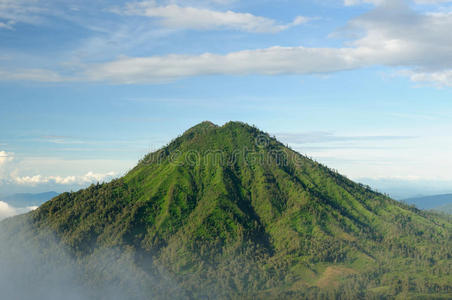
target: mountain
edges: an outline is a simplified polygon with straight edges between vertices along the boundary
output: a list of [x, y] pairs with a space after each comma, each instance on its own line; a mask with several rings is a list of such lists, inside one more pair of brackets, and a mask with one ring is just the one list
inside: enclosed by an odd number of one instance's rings
[[[10, 244], [20, 238], [40, 247], [39, 257], [48, 262], [61, 260], [63, 250], [52, 255], [51, 244], [61, 245], [79, 268], [70, 274], [79, 274], [87, 286], [104, 287], [108, 285], [130, 291], [123, 297], [177, 299], [237, 299], [328, 299], [401, 298], [432, 299], [436, 297], [452, 298], [452, 224], [445, 216], [420, 210], [396, 201], [352, 181], [332, 170], [290, 149], [257, 128], [238, 122], [230, 122], [222, 126], [205, 121], [189, 130], [158, 151], [148, 154], [125, 176], [108, 183], [93, 185], [77, 192], [63, 193], [29, 214], [3, 221], [4, 237]], [[49, 238], [42, 232], [50, 232], [55, 238]], [[104, 265], [105, 257], [113, 257]], [[133, 270], [124, 277], [127, 268]], [[120, 271], [111, 268], [120, 266]]]
[[12, 206], [17, 207], [24, 207], [39, 206], [45, 202], [59, 195], [56, 192], [52, 191], [49, 192], [39, 193], [35, 194], [29, 193], [22, 193], [5, 196], [0, 196], [0, 200], [7, 203]]
[[414, 205], [422, 209], [437, 211], [437, 212], [444, 213], [452, 214], [452, 194], [439, 194], [441, 195], [421, 196], [407, 199], [403, 200], [403, 202]]
[[452, 204], [445, 204], [447, 205], [443, 205], [433, 208], [432, 210], [436, 211], [441, 213], [452, 214]]
[[440, 194], [442, 195], [422, 196], [418, 197], [410, 198], [403, 200], [405, 203], [412, 204], [419, 208], [424, 209], [433, 209], [437, 207], [445, 205], [452, 204], [452, 194]]

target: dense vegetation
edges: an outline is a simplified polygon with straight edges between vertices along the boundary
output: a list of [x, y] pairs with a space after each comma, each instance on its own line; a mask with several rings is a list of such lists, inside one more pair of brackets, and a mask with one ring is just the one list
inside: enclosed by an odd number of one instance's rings
[[69, 249], [70, 255], [83, 262], [100, 249], [120, 249], [129, 255], [140, 272], [159, 276], [164, 273], [177, 281], [178, 291], [170, 295], [161, 292], [160, 297], [199, 298], [203, 296], [215, 298], [306, 298], [313, 299], [406, 298], [427, 299], [452, 297], [452, 223], [445, 217], [397, 202], [362, 185], [353, 182], [322, 165], [293, 151], [257, 129], [242, 123], [230, 122], [220, 127], [206, 121], [192, 128], [160, 150], [148, 155], [124, 177], [105, 184], [97, 184], [76, 192], [61, 194], [26, 217], [35, 230], [50, 230], [56, 233], [58, 240]]

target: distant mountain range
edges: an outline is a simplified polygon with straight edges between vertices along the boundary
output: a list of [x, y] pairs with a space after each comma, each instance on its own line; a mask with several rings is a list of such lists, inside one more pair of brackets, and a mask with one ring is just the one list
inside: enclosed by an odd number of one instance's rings
[[38, 206], [42, 205], [45, 202], [59, 195], [59, 194], [53, 191], [48, 192], [32, 194], [34, 193], [22, 193], [5, 196], [0, 196], [0, 201], [5, 202], [11, 206], [18, 208]]
[[432, 210], [439, 212], [450, 214], [452, 214], [452, 204], [445, 204], [447, 205], [443, 205], [435, 208]]
[[[127, 294], [119, 299], [425, 299], [452, 299], [452, 225], [446, 216], [424, 211], [394, 200], [363, 185], [355, 183], [331, 169], [294, 151], [255, 127], [239, 122], [230, 122], [222, 126], [205, 121], [189, 130], [158, 151], [148, 154], [125, 176], [103, 184], [94, 184], [83, 190], [59, 195], [28, 214], [8, 219], [0, 223], [6, 252], [17, 242], [27, 241], [40, 247], [37, 255], [31, 255], [33, 269], [23, 276], [17, 267], [4, 275], [5, 289], [18, 284], [10, 299], [29, 299], [16, 292], [29, 292], [22, 286], [42, 288], [41, 277], [49, 278], [50, 262], [60, 262], [60, 251], [52, 252], [51, 243], [59, 243], [76, 262], [77, 270], [64, 273], [77, 274], [85, 284], [79, 291], [93, 291], [92, 299], [112, 299], [102, 288], [114, 286]], [[6, 264], [25, 259], [6, 259]], [[37, 289], [30, 289], [30, 298], [35, 295]], [[128, 267], [133, 271], [122, 277]], [[65, 289], [62, 298], [69, 299]], [[52, 234], [50, 238], [45, 236], [46, 230]], [[19, 285], [25, 276], [28, 282]], [[34, 286], [32, 276], [38, 278]]]
[[411, 198], [405, 199], [402, 201], [408, 204], [413, 204], [417, 207], [421, 209], [430, 210], [430, 209], [437, 210], [441, 208], [442, 207], [446, 207], [452, 205], [452, 194], [442, 194], [440, 195], [422, 196]]

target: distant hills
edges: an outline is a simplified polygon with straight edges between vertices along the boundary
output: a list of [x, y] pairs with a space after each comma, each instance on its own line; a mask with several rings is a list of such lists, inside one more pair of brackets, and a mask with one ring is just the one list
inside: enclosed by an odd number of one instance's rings
[[433, 208], [433, 210], [439, 212], [443, 213], [452, 214], [452, 204], [448, 204], [444, 205]]
[[[190, 129], [163, 148], [147, 155], [124, 177], [102, 184], [95, 184], [83, 190], [59, 195], [27, 215], [1, 222], [4, 244], [26, 241], [39, 248], [38, 255], [33, 256], [33, 270], [25, 286], [35, 286], [31, 276], [36, 275], [38, 288], [41, 273], [48, 277], [49, 262], [61, 262], [62, 252], [74, 259], [77, 270], [69, 274], [81, 274], [77, 279], [83, 282], [82, 292], [93, 291], [93, 299], [110, 299], [104, 287], [114, 287], [127, 292], [123, 299], [353, 299], [415, 299], [452, 298], [452, 225], [446, 217], [403, 204], [352, 181], [332, 170], [286, 147], [274, 138], [256, 128], [240, 122], [230, 122], [222, 126], [205, 121]], [[14, 272], [4, 275], [13, 286], [23, 276]], [[46, 261], [44, 271], [35, 266], [38, 260]], [[56, 243], [63, 250], [53, 251], [51, 245]], [[6, 259], [4, 261], [25, 261], [20, 259]]]
[[36, 208], [41, 205], [45, 202], [52, 199], [59, 194], [55, 192], [44, 192], [46, 193], [33, 194], [27, 193], [8, 195], [10, 196], [0, 196], [0, 220], [3, 220], [5, 218], [14, 216], [26, 213]]
[[442, 194], [440, 195], [422, 196], [411, 198], [410, 198], [403, 200], [405, 203], [412, 204], [421, 209], [436, 209], [443, 206], [452, 205], [452, 194]]
[[59, 195], [59, 194], [53, 191], [48, 192], [34, 194], [32, 193], [22, 193], [5, 196], [0, 196], [0, 201], [5, 202], [14, 207], [19, 208], [35, 206], [39, 206], [45, 202]]

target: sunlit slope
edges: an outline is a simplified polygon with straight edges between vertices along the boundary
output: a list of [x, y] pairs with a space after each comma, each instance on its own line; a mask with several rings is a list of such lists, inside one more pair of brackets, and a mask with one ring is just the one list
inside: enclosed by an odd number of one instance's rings
[[52, 228], [77, 257], [83, 257], [102, 247], [119, 247], [135, 252], [136, 264], [145, 270], [150, 262], [162, 266], [177, 278], [181, 285], [195, 296], [215, 291], [216, 296], [230, 296], [284, 297], [317, 295], [321, 293], [338, 293], [347, 296], [437, 295], [452, 292], [452, 261], [451, 224], [442, 217], [406, 206], [353, 182], [322, 165], [289, 149], [275, 139], [253, 127], [239, 122], [230, 122], [221, 127], [205, 122], [190, 129], [161, 150], [148, 155], [124, 177], [106, 184], [96, 185], [74, 193], [65, 193], [46, 203], [30, 215], [34, 224]]

